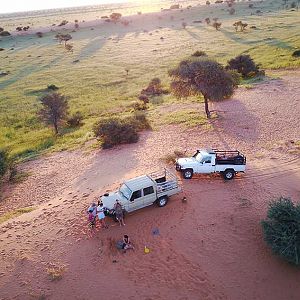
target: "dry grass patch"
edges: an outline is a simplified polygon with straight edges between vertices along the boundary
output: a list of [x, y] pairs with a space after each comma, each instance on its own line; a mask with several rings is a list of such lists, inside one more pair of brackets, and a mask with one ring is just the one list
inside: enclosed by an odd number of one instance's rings
[[65, 274], [66, 267], [64, 265], [60, 266], [56, 265], [52, 265], [52, 266], [47, 268], [47, 273], [51, 281], [58, 281], [62, 279], [64, 272]]
[[27, 207], [23, 208], [20, 208], [9, 212], [4, 214], [5, 215], [0, 216], [0, 224], [9, 220], [10, 219], [17, 217], [25, 213], [28, 213], [36, 209], [35, 207]]
[[174, 150], [173, 153], [170, 153], [164, 156], [162, 159], [165, 163], [169, 164], [173, 164], [175, 163], [177, 158], [184, 157], [185, 155], [186, 154], [182, 151], [178, 150]]

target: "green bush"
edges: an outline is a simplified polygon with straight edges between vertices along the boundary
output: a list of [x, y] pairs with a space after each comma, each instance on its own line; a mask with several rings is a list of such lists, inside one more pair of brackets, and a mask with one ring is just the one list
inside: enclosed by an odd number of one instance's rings
[[243, 76], [244, 78], [256, 76], [256, 75], [260, 74], [259, 66], [254, 62], [250, 55], [240, 55], [228, 61], [228, 65], [227, 65], [226, 69], [231, 70], [235, 70]]
[[289, 198], [280, 197], [279, 199], [272, 201], [269, 205], [269, 209], [267, 214], [267, 218], [261, 222], [264, 235], [264, 239], [271, 248], [274, 254], [278, 255], [290, 263], [297, 265], [300, 265], [300, 204], [295, 205]]
[[102, 146], [104, 149], [113, 147], [114, 146], [120, 144], [132, 143], [136, 143], [139, 138], [137, 130], [133, 124], [131, 124], [125, 120], [117, 119], [111, 118], [113, 119], [105, 119], [100, 121], [94, 128], [94, 132], [96, 136], [102, 139]]
[[131, 107], [132, 107], [134, 111], [142, 111], [147, 109], [147, 104], [143, 101], [137, 100], [139, 101], [134, 101], [131, 103]]
[[150, 123], [149, 122], [147, 118], [145, 113], [141, 111], [136, 111], [134, 114], [126, 119], [125, 118], [125, 122], [134, 126], [137, 131], [148, 130], [146, 129], [151, 129]]
[[73, 128], [75, 127], [79, 127], [83, 125], [83, 114], [82, 116], [81, 112], [77, 111], [77, 112], [67, 119], [67, 123], [69, 127]]
[[48, 84], [47, 89], [50, 90], [54, 91], [59, 89], [60, 88], [53, 84], [50, 85], [49, 86]]
[[0, 149], [0, 178], [5, 175], [6, 171], [8, 170], [10, 165], [9, 161], [8, 152], [6, 149]]
[[195, 51], [192, 55], [193, 57], [197, 57], [206, 56], [208, 55], [203, 51], [200, 51], [199, 50]]

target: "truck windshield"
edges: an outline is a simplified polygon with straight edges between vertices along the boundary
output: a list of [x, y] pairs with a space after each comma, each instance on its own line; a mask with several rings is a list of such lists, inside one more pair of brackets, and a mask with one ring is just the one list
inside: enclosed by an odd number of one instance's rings
[[132, 192], [128, 187], [126, 184], [122, 184], [122, 185], [119, 190], [120, 193], [128, 200]]
[[202, 161], [203, 157], [201, 153], [199, 152], [194, 156], [197, 161], [200, 162]]

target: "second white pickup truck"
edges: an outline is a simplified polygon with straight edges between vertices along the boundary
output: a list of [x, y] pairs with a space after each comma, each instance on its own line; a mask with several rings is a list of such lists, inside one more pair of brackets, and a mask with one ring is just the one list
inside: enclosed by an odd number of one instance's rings
[[233, 179], [236, 173], [240, 172], [244, 172], [246, 168], [246, 158], [243, 154], [236, 150], [232, 151], [220, 150], [214, 149], [210, 150], [206, 150], [198, 150], [192, 157], [186, 158], [180, 158], [176, 160], [176, 170], [181, 172], [185, 179], [191, 179], [193, 176], [193, 174], [200, 174], [221, 173], [225, 180], [229, 180]]
[[149, 174], [141, 176], [125, 181], [117, 191], [104, 194], [101, 198], [102, 203], [107, 210], [106, 214], [114, 218], [114, 206], [117, 199], [120, 202], [125, 212], [130, 212], [156, 203], [161, 208], [167, 204], [169, 197], [180, 192], [181, 190], [176, 175], [165, 169], [163, 172]]

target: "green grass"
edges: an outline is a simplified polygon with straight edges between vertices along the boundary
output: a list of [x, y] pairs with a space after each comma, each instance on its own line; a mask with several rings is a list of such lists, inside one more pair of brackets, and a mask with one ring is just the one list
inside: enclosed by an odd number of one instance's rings
[[35, 207], [24, 207], [26, 208], [21, 208], [11, 211], [0, 216], [0, 224], [7, 221], [11, 219], [19, 216], [25, 213], [28, 213], [36, 209]]
[[[73, 39], [74, 53], [69, 53], [53, 39], [55, 33], [48, 33], [42, 38], [15, 37], [3, 38], [1, 42], [6, 51], [0, 51], [1, 70], [11, 72], [6, 76], [0, 77], [1, 96], [0, 101], [0, 147], [5, 146], [11, 150], [11, 155], [19, 159], [34, 157], [43, 152], [77, 148], [93, 138], [92, 128], [99, 118], [127, 113], [130, 102], [136, 100], [142, 89], [146, 87], [152, 78], [159, 77], [165, 87], [169, 86], [168, 70], [197, 50], [205, 51], [209, 56], [225, 64], [229, 59], [243, 53], [250, 54], [263, 68], [272, 69], [300, 66], [300, 59], [291, 57], [293, 51], [300, 48], [299, 32], [300, 28], [299, 18], [300, 12], [280, 11], [281, 1], [272, 1], [268, 0], [261, 3], [255, 3], [256, 8], [252, 10], [248, 8], [248, 2], [236, 4], [236, 14], [232, 16], [228, 14], [226, 5], [197, 7], [192, 10], [176, 11], [171, 13], [174, 17], [174, 21], [170, 21], [170, 15], [159, 21], [156, 16], [144, 23], [132, 23], [127, 28], [119, 24], [106, 24], [91, 31], [88, 27], [72, 33]], [[38, 99], [51, 83], [59, 87], [59, 92], [69, 97], [70, 112], [80, 111], [84, 117], [84, 125], [78, 129], [64, 129], [56, 138], [53, 134], [53, 130], [41, 123], [36, 114], [41, 106]], [[163, 119], [165, 123], [172, 124], [181, 124], [192, 126], [205, 122], [204, 117], [193, 111], [189, 117], [177, 112]], [[218, 16], [222, 24], [221, 31], [216, 31], [210, 26], [191, 22], [202, 18]], [[179, 101], [172, 96], [152, 98], [151, 115], [163, 102], [172, 103]], [[240, 19], [258, 28], [248, 29], [245, 33], [235, 32], [232, 23]], [[264, 11], [264, 16], [249, 15], [257, 9]], [[188, 24], [185, 30], [181, 25], [183, 17]], [[129, 69], [128, 77], [124, 69]], [[252, 86], [253, 82], [243, 83]], [[148, 29], [148, 33], [142, 31]], [[72, 62], [79, 59], [77, 63]], [[159, 39], [163, 36], [164, 40]]]
[[187, 109], [185, 110], [176, 111], [169, 113], [163, 114], [160, 119], [160, 124], [164, 125], [169, 124], [181, 124], [188, 127], [203, 126], [209, 128], [209, 126], [208, 121], [205, 114], [199, 112], [198, 110]]

